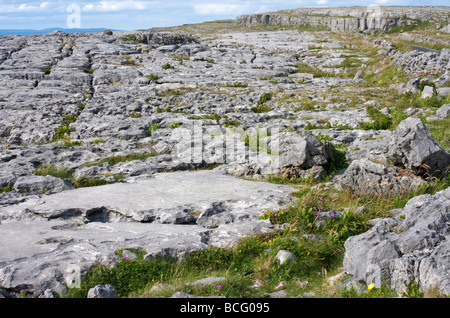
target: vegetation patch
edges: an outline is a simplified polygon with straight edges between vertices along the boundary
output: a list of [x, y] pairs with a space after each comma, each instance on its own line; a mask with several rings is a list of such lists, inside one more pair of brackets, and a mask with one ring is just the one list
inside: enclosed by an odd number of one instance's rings
[[138, 160], [145, 160], [151, 157], [157, 156], [159, 154], [155, 153], [151, 152], [152, 153], [135, 154], [121, 155], [108, 157], [97, 160], [98, 161], [87, 163], [85, 163], [81, 166], [89, 167], [104, 164], [102, 163], [107, 163], [112, 166], [117, 164], [121, 162], [131, 161]]

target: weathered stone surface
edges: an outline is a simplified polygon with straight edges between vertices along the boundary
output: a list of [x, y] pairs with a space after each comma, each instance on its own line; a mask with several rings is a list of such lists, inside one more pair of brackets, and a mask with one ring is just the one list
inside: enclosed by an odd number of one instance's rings
[[422, 91], [421, 98], [428, 99], [426, 98], [431, 98], [435, 93], [434, 88], [432, 86], [428, 86], [428, 85], [424, 87]]
[[117, 292], [114, 288], [114, 287], [108, 284], [106, 285], [98, 285], [93, 288], [91, 288], [88, 292], [87, 298], [117, 298]]
[[[180, 259], [188, 252], [213, 246], [231, 248], [242, 235], [271, 232], [277, 229], [268, 221], [256, 221], [261, 210], [276, 210], [290, 203], [292, 188], [239, 180], [230, 175], [262, 181], [270, 175], [319, 179], [328, 175], [326, 168], [330, 160], [330, 145], [346, 151], [347, 162], [365, 159], [386, 162], [395, 132], [363, 129], [359, 126], [373, 121], [366, 108], [375, 107], [387, 116], [392, 111], [382, 104], [387, 92], [385, 88], [367, 86], [364, 80], [384, 70], [371, 67], [373, 60], [386, 67], [391, 61], [412, 77], [412, 82], [393, 84], [392, 89], [418, 91], [422, 80], [436, 84], [438, 99], [445, 97], [450, 78], [449, 50], [434, 51], [417, 46], [405, 54], [395, 48], [396, 41], [411, 41], [433, 45], [448, 45], [441, 37], [422, 36], [414, 32], [375, 38], [371, 35], [348, 34], [340, 31], [384, 29], [413, 20], [430, 21], [447, 12], [445, 8], [383, 8], [378, 25], [369, 22], [376, 12], [367, 8], [309, 9], [267, 14], [241, 19], [253, 23], [308, 23], [312, 26], [325, 22], [325, 27], [339, 31], [339, 36], [325, 32], [307, 32], [294, 29], [273, 31], [271, 25], [258, 26], [259, 31], [249, 32], [228, 22], [182, 27], [195, 35], [169, 29], [81, 34], [59, 32], [36, 36], [0, 36], [0, 232], [7, 245], [0, 245], [0, 284], [13, 294], [23, 288], [41, 296], [63, 293], [69, 265], [76, 265], [83, 274], [95, 264], [117, 262], [113, 251], [120, 248], [138, 248], [145, 252], [145, 259], [168, 255]], [[68, 180], [34, 176], [36, 168], [63, 168], [76, 187], [99, 183], [109, 184], [103, 187], [72, 189]], [[367, 168], [366, 173], [375, 189], [393, 190], [402, 184], [394, 178], [379, 175]], [[410, 116], [429, 116], [434, 112], [412, 104], [405, 112]], [[354, 42], [354, 35], [380, 52], [372, 58]], [[191, 173], [181, 171], [218, 167], [215, 171]], [[424, 263], [429, 281], [435, 281], [433, 269]], [[399, 268], [409, 268], [407, 263], [398, 263], [399, 277], [405, 274]], [[392, 188], [384, 189], [379, 180], [390, 182]], [[318, 219], [318, 227], [332, 212]], [[445, 108], [432, 116], [445, 116]], [[362, 191], [367, 184], [353, 185]], [[208, 33], [211, 25], [216, 33]], [[382, 168], [389, 175], [391, 168]]]
[[292, 252], [284, 250], [279, 250], [275, 258], [277, 259], [280, 265], [282, 265], [292, 261], [294, 261], [296, 260], [296, 256]]
[[434, 288], [447, 295], [450, 291], [449, 268], [443, 264], [448, 264], [448, 244], [450, 209], [450, 188], [432, 195], [421, 195], [410, 200], [403, 209], [404, 220], [398, 217], [379, 220], [370, 230], [365, 233], [349, 238], [345, 243], [345, 249], [344, 266], [347, 273], [351, 275], [353, 280], [362, 281], [368, 284], [374, 283], [378, 286], [385, 282], [395, 289], [403, 292], [407, 289], [406, 285], [411, 284], [415, 281], [422, 292]]
[[384, 30], [388, 30], [394, 26], [406, 24], [407, 18], [411, 17], [423, 21], [428, 21], [431, 17], [442, 14], [444, 18], [448, 9], [447, 7], [433, 8], [427, 8], [427, 10], [420, 10], [412, 7], [404, 9], [400, 7], [387, 7], [369, 6], [367, 7], [352, 7], [330, 8], [305, 8], [279, 11], [275, 12], [240, 16], [236, 20], [236, 24], [241, 25], [249, 26], [261, 24], [286, 25], [308, 25], [325, 27], [333, 31], [345, 31]]
[[151, 178], [140, 178], [132, 182], [121, 184], [114, 184], [90, 188], [82, 188], [32, 199], [20, 204], [0, 209], [2, 223], [22, 219], [58, 219], [73, 220], [77, 222], [106, 222], [123, 221], [154, 222], [162, 224], [192, 224], [199, 220], [200, 224], [211, 218], [217, 220], [208, 222], [211, 227], [221, 223], [216, 215], [225, 214], [229, 217], [224, 219], [223, 223], [229, 223], [235, 220], [245, 220], [258, 217], [261, 210], [268, 209], [273, 209], [281, 205], [287, 205], [292, 202], [292, 197], [288, 194], [294, 189], [288, 186], [272, 185], [265, 183], [241, 180], [228, 176], [218, 171], [180, 172], [157, 174]]
[[385, 150], [387, 160], [392, 162], [395, 165], [412, 171], [417, 174], [437, 177], [447, 173], [450, 166], [450, 156], [435, 140], [428, 129], [419, 118], [409, 117], [400, 123], [394, 132], [389, 144]]
[[[0, 268], [0, 284], [9, 290], [17, 290], [26, 285], [30, 291], [39, 294], [48, 288], [59, 294], [64, 293], [66, 280], [70, 277], [70, 269], [75, 267], [81, 274], [97, 263], [111, 264], [119, 260], [114, 251], [123, 248], [136, 248], [146, 251], [145, 259], [161, 256], [169, 256], [181, 259], [185, 253], [206, 248], [210, 246], [232, 247], [241, 236], [274, 231], [271, 222], [257, 220], [262, 209], [273, 209], [290, 204], [293, 199], [290, 195], [294, 188], [238, 179], [215, 171], [199, 171], [158, 174], [148, 179], [139, 179], [134, 182], [73, 190], [50, 195], [1, 209], [0, 234], [2, 238]], [[204, 226], [196, 224], [196, 220], [214, 218]], [[23, 231], [27, 233], [26, 239], [16, 240]], [[223, 213], [228, 218], [216, 218]]]
[[70, 180], [57, 178], [50, 176], [25, 176], [23, 177], [19, 177], [15, 182], [13, 186], [15, 190], [20, 192], [24, 191], [28, 193], [46, 193], [44, 192], [53, 193], [60, 192], [74, 189], [73, 185], [71, 184]]
[[394, 167], [387, 167], [373, 162], [367, 159], [354, 160], [347, 169], [341, 174], [335, 176], [334, 182], [343, 188], [348, 189], [357, 194], [361, 195], [365, 194], [376, 195], [396, 195], [416, 190], [426, 182], [415, 176], [403, 175], [399, 174]]

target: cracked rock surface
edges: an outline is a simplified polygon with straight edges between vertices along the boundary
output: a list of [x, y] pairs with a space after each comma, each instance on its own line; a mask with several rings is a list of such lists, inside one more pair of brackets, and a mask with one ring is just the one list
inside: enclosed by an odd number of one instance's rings
[[[372, 58], [382, 60], [395, 55], [394, 62], [412, 74], [414, 69], [438, 71], [442, 75], [436, 83], [444, 93], [449, 77], [448, 51], [400, 53], [388, 42], [361, 43], [365, 50], [347, 42], [347, 36], [322, 31], [274, 30], [264, 27], [252, 32], [237, 26], [241, 24], [260, 24], [259, 17], [242, 17], [225, 32], [210, 32], [204, 29], [190, 33], [181, 30], [155, 29], [132, 32], [69, 34], [58, 32], [36, 36], [0, 36], [0, 285], [11, 291], [27, 290], [38, 296], [49, 290], [62, 294], [75, 273], [85, 273], [96, 264], [112, 264], [118, 260], [114, 252], [123, 248], [145, 249], [147, 259], [162, 256], [182, 257], [187, 252], [215, 246], [232, 246], [241, 236], [274, 231], [274, 226], [268, 221], [257, 220], [262, 210], [274, 210], [291, 205], [295, 188], [263, 182], [269, 176], [319, 179], [328, 175], [328, 168], [336, 158], [335, 146], [345, 150], [345, 159], [353, 163], [333, 179], [333, 186], [347, 187], [361, 193], [395, 192], [406, 185], [420, 185], [424, 180], [397, 175], [396, 167], [373, 163], [392, 159], [404, 169], [415, 169], [430, 162], [443, 171], [448, 163], [448, 152], [431, 140], [427, 129], [411, 119], [400, 125], [408, 132], [406, 140], [398, 131], [359, 128], [373, 121], [367, 110], [387, 94], [385, 88], [365, 86], [366, 62]], [[434, 277], [434, 258], [422, 261], [421, 277]], [[400, 91], [419, 88], [420, 78], [389, 88]], [[430, 145], [427, 153], [410, 151], [409, 144], [421, 149], [420, 142]], [[388, 239], [383, 250], [396, 256], [397, 250]], [[355, 67], [343, 66], [348, 57], [354, 59]], [[376, 56], [368, 57], [367, 51], [380, 49]], [[446, 118], [444, 107], [437, 115], [440, 120]], [[438, 162], [429, 159], [436, 153], [440, 155]], [[366, 182], [358, 183], [354, 178], [362, 176]], [[442, 245], [430, 255], [446, 248]]]

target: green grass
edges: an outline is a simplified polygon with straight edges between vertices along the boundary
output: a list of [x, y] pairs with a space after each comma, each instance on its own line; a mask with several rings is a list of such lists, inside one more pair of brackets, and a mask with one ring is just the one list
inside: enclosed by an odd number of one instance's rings
[[296, 65], [293, 65], [298, 69], [294, 72], [297, 73], [305, 73], [312, 74], [315, 78], [322, 77], [329, 77], [330, 75], [330, 73], [323, 71], [316, 67], [305, 63], [300, 63]]
[[163, 65], [162, 64], [162, 68], [165, 70], [172, 69], [174, 69], [174, 68], [171, 64], [167, 63]]
[[82, 71], [88, 74], [92, 74], [94, 73], [94, 69], [90, 68], [88, 68], [82, 67], [82, 69], [81, 67]]
[[51, 72], [52, 65], [48, 65], [48, 66], [43, 67], [43, 70], [46, 75], [50, 74]]
[[72, 114], [68, 114], [70, 115], [64, 115], [62, 124], [58, 127], [54, 129], [55, 133], [54, 138], [53, 136], [52, 142], [58, 141], [61, 140], [65, 140], [69, 139], [69, 136], [71, 132], [75, 131], [75, 129], [69, 127], [70, 124], [75, 122], [77, 120], [77, 116]]
[[260, 99], [258, 104], [256, 107], [252, 107], [251, 111], [252, 110], [255, 113], [265, 113], [271, 111], [272, 107], [271, 106], [266, 104], [269, 100], [271, 100], [274, 94], [272, 93], [263, 93], [260, 97]]
[[46, 176], [48, 175], [53, 176], [59, 178], [68, 179], [72, 179], [73, 170], [65, 167], [49, 166], [45, 166], [47, 167], [41, 167], [34, 170], [33, 174], [39, 176]]
[[149, 82], [155, 82], [155, 83], [159, 80], [159, 76], [154, 74], [151, 74], [146, 76], [149, 80]]
[[367, 123], [360, 123], [359, 128], [359, 129], [368, 130], [386, 130], [391, 128], [392, 126], [392, 121], [393, 123], [392, 117], [383, 113], [379, 110], [379, 107], [369, 106], [365, 109], [370, 117], [371, 117], [372, 121]]
[[74, 170], [64, 167], [50, 166], [45, 167], [41, 167], [34, 170], [33, 174], [39, 176], [46, 176], [50, 175], [58, 178], [69, 179], [75, 188], [90, 187], [96, 186], [103, 185], [107, 183], [106, 181], [101, 179], [88, 178], [84, 178], [74, 179], [73, 174]]
[[248, 87], [248, 84], [242, 83], [228, 83], [222, 86], [225, 87], [244, 88]]
[[431, 22], [425, 21], [412, 21], [413, 23], [402, 25], [397, 26], [393, 27], [386, 31], [383, 31], [387, 34], [395, 34], [399, 33], [408, 32], [419, 30], [435, 29], [436, 25]]
[[11, 186], [13, 185], [8, 184], [8, 186], [1, 188], [0, 189], [0, 193], [10, 192], [14, 190], [15, 189]]
[[365, 72], [367, 73], [364, 77], [365, 82], [367, 87], [381, 87], [388, 88], [391, 84], [400, 83], [406, 83], [408, 80], [406, 74], [395, 65], [389, 65], [385, 66], [381, 65], [373, 65], [374, 69], [381, 69], [381, 71], [377, 73], [373, 72]]
[[425, 121], [428, 125], [427, 126], [429, 129], [435, 140], [445, 149], [450, 149], [450, 118], [448, 117], [442, 120], [437, 120], [429, 122]]
[[106, 162], [111, 165], [115, 165], [121, 162], [131, 161], [138, 160], [145, 160], [151, 157], [157, 156], [159, 154], [151, 152], [153, 153], [134, 154], [122, 155], [108, 157], [100, 159], [94, 162], [85, 163], [81, 166], [89, 167], [93, 166], [100, 165]]
[[[74, 170], [66, 167], [52, 166], [44, 166], [42, 167], [36, 168], [33, 172], [34, 175], [41, 176], [48, 176], [48, 175], [64, 179], [69, 179], [74, 187], [77, 188], [91, 187], [104, 185], [109, 183], [106, 180], [97, 178], [74, 178], [73, 176]], [[112, 176], [116, 181], [124, 178], [124, 176], [122, 175], [115, 174], [105, 175], [106, 176]]]

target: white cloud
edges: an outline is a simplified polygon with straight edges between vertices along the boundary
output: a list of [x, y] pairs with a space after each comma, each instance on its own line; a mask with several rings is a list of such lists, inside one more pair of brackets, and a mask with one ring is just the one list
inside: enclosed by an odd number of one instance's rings
[[13, 12], [36, 12], [41, 10], [48, 9], [50, 2], [46, 1], [46, 2], [39, 3], [41, 2], [35, 2], [30, 4], [28, 3], [23, 3], [18, 5], [14, 5], [10, 4], [4, 5], [0, 4], [0, 12], [4, 13]]
[[324, 5], [328, 3], [328, 0], [319, 0], [315, 2], [319, 5]]
[[46, 1], [46, 2], [41, 3], [39, 7], [41, 9], [45, 9], [49, 7], [50, 3], [51, 2]]
[[83, 7], [83, 11], [100, 11], [104, 12], [119, 11], [142, 10], [148, 9], [152, 3], [147, 1], [137, 1], [129, 0], [127, 1], [101, 1], [87, 4]]
[[249, 7], [241, 4], [235, 4], [215, 3], [211, 3], [209, 4], [198, 4], [194, 5], [194, 10], [196, 15], [236, 15], [245, 12]]

